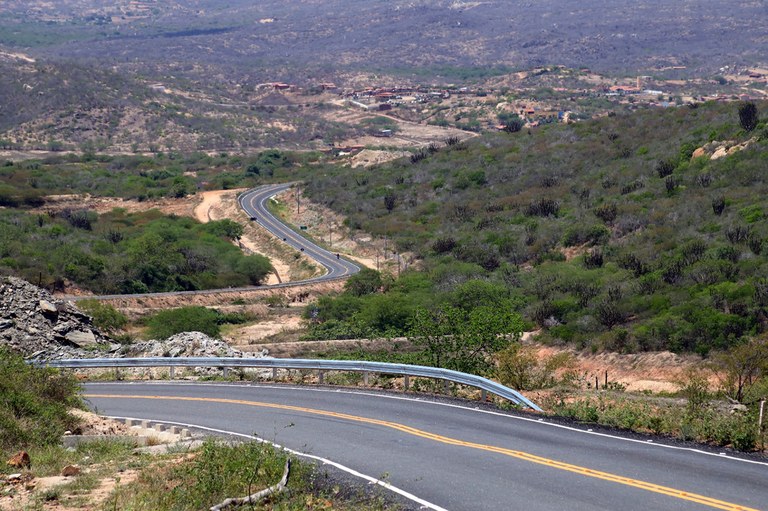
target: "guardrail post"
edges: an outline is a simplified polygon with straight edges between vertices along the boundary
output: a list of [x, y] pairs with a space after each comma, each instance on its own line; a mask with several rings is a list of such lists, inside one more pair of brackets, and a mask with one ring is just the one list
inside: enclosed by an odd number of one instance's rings
[[363, 371], [363, 382], [365, 386], [368, 386], [369, 380], [369, 374], [366, 370], [364, 373]]
[[226, 378], [228, 377], [229, 373], [229, 368], [227, 367], [223, 367], [223, 377]]
[[450, 381], [446, 379], [447, 380], [443, 380], [444, 382], [444, 392], [447, 396], [448, 395], [450, 391], [449, 389]]
[[481, 400], [484, 404], [487, 400], [487, 392], [485, 389], [481, 389]]
[[318, 384], [322, 385], [324, 382], [324, 371], [320, 370], [318, 372]]
[[404, 392], [408, 392], [409, 388], [409, 375], [404, 375]]
[[278, 372], [278, 368], [277, 367], [273, 367], [272, 372], [272, 377], [273, 381], [277, 381]]
[[175, 367], [173, 366], [172, 365], [169, 369], [169, 379], [171, 379], [171, 380], [175, 379]]

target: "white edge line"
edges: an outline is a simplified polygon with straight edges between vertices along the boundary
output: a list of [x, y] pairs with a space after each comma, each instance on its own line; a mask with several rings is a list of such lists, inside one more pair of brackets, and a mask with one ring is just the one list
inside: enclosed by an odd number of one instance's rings
[[197, 425], [170, 421], [159, 419], [153, 419], [129, 417], [109, 416], [105, 416], [111, 419], [120, 420], [144, 420], [155, 422], [180, 426], [240, 437], [261, 443], [271, 445], [276, 448], [292, 454], [298, 456], [322, 462], [323, 464], [330, 465], [354, 476], [365, 480], [374, 485], [380, 486], [420, 505], [422, 509], [430, 509], [436, 511], [448, 511], [448, 510], [435, 504], [431, 503], [387, 482], [367, 475], [328, 459], [294, 450], [281, 445], [275, 442], [251, 435]]
[[724, 456], [720, 453], [710, 452], [694, 448], [677, 446], [654, 442], [650, 443], [644, 439], [636, 439], [580, 429], [576, 427], [546, 421], [548, 417], [533, 418], [523, 417], [450, 403], [446, 403], [415, 398], [344, 389], [303, 388], [287, 386], [266, 385], [257, 383], [247, 384], [221, 384], [186, 382], [141, 382], [99, 382], [87, 383], [91, 385], [129, 384], [147, 384], [180, 385], [184, 386], [203, 385], [214, 387], [261, 388], [288, 390], [303, 392], [310, 391], [315, 392], [338, 393], [360, 395], [382, 398], [407, 401], [459, 409], [517, 420], [535, 423], [579, 433], [645, 445], [654, 448], [664, 448], [701, 454], [727, 460], [764, 466], [768, 466], [768, 462], [747, 459], [731, 456]]

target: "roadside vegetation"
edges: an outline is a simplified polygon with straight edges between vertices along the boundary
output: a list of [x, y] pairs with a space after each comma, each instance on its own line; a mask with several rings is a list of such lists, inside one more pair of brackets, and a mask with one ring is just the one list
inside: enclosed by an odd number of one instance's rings
[[[731, 348], [765, 330], [768, 307], [768, 231], [765, 168], [768, 151], [768, 128], [753, 115], [743, 127], [735, 104], [705, 104], [698, 107], [652, 110], [569, 125], [554, 125], [530, 132], [488, 134], [472, 142], [456, 143], [378, 168], [376, 172], [329, 168], [306, 177], [305, 194], [347, 216], [348, 226], [394, 241], [392, 252], [419, 265], [392, 282], [385, 278], [376, 293], [354, 293], [348, 290], [336, 299], [325, 298], [309, 308], [312, 320], [308, 339], [410, 335], [416, 310], [436, 311], [450, 304], [468, 312], [491, 303], [497, 311], [521, 314], [527, 329], [541, 328], [541, 340], [597, 350], [628, 352], [647, 350], [706, 353]], [[711, 160], [708, 153], [692, 158], [694, 151], [703, 146], [718, 147], [747, 142], [745, 149]]]
[[66, 430], [73, 430], [79, 420], [68, 412], [69, 408], [83, 406], [79, 394], [79, 384], [73, 376], [50, 369], [36, 368], [27, 364], [21, 356], [0, 347], [0, 449], [4, 453], [12, 449], [34, 445], [45, 446], [55, 444]]
[[[64, 194], [87, 194], [94, 197], [119, 197], [141, 201], [158, 198], [177, 198], [193, 194], [199, 189], [226, 189], [255, 186], [264, 182], [283, 182], [292, 179], [293, 168], [318, 160], [321, 155], [313, 152], [297, 153], [268, 150], [249, 156], [229, 155], [225, 152], [212, 156], [199, 152], [158, 152], [153, 155], [104, 155], [91, 152], [65, 154], [16, 162], [8, 161], [0, 162], [0, 206], [15, 208], [39, 207], [46, 203], [46, 196]], [[0, 139], [0, 149], [10, 144]]]
[[165, 215], [156, 210], [131, 214], [116, 208], [112, 212], [100, 215], [86, 210], [65, 210], [57, 213], [32, 215], [16, 210], [0, 210], [0, 271], [14, 273], [32, 282], [54, 290], [62, 290], [67, 281], [97, 294], [132, 293], [219, 288], [259, 284], [271, 270], [269, 260], [259, 255], [245, 255], [234, 243], [242, 234], [242, 226], [228, 219], [201, 224], [192, 219]]

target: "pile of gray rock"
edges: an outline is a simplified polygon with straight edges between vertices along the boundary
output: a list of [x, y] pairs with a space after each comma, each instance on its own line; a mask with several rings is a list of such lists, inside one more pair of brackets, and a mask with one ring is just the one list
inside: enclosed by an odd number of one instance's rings
[[121, 356], [130, 357], [233, 357], [237, 358], [250, 357], [258, 357], [265, 356], [261, 353], [246, 353], [232, 348], [225, 342], [208, 336], [200, 332], [185, 332], [174, 335], [165, 340], [154, 340], [139, 342], [124, 346], [120, 351]]
[[[232, 348], [224, 342], [199, 332], [186, 332], [175, 335], [165, 340], [149, 340], [126, 345], [117, 344], [93, 326], [91, 317], [81, 311], [72, 303], [54, 298], [49, 292], [18, 278], [10, 277], [0, 277], [0, 345], [22, 354], [26, 359], [37, 361], [86, 358], [134, 357], [263, 357], [267, 353], [245, 353]], [[207, 370], [198, 372], [207, 373], [212, 372]]]
[[51, 360], [69, 358], [88, 358], [108, 356], [116, 352], [120, 347], [92, 325], [92, 318], [82, 312], [71, 303], [53, 298], [47, 291], [18, 278], [10, 277], [0, 277], [0, 345], [22, 354], [28, 359], [41, 360]]

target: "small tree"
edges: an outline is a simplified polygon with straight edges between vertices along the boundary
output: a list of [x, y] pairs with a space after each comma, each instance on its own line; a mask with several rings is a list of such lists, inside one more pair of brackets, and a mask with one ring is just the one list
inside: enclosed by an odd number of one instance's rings
[[372, 269], [365, 268], [348, 279], [344, 287], [345, 292], [351, 295], [358, 297], [378, 292], [381, 288], [383, 284], [380, 272]]
[[388, 212], [393, 211], [397, 203], [397, 195], [393, 192], [388, 192], [384, 197], [384, 205]]
[[740, 123], [741, 127], [746, 131], [750, 132], [754, 130], [758, 123], [758, 113], [756, 105], [752, 102], [745, 102], [740, 105], [738, 111]]
[[558, 372], [569, 371], [573, 366], [573, 357], [568, 353], [562, 353], [547, 357], [540, 358], [533, 347], [521, 345], [520, 343], [513, 343], [498, 354], [497, 377], [501, 383], [517, 390], [532, 390], [551, 387], [558, 384]]
[[236, 265], [236, 271], [244, 275], [248, 278], [250, 284], [254, 285], [258, 285], [262, 284], [267, 275], [274, 270], [268, 258], [265, 257], [258, 254], [245, 256], [240, 259]]
[[764, 336], [739, 345], [726, 352], [719, 353], [713, 357], [713, 366], [720, 379], [720, 386], [723, 393], [736, 401], [743, 402], [748, 394], [750, 389], [759, 382], [768, 378], [768, 337]]
[[487, 374], [493, 367], [492, 356], [510, 343], [509, 335], [518, 340], [522, 330], [522, 321], [519, 315], [508, 311], [486, 306], [475, 308], [468, 312], [455, 307], [448, 306], [435, 310], [418, 309], [412, 321], [410, 338], [415, 345], [423, 348], [420, 354], [426, 364], [475, 374]]
[[505, 122], [503, 130], [508, 133], [515, 133], [521, 131], [524, 125], [524, 121], [519, 118], [514, 118]]

